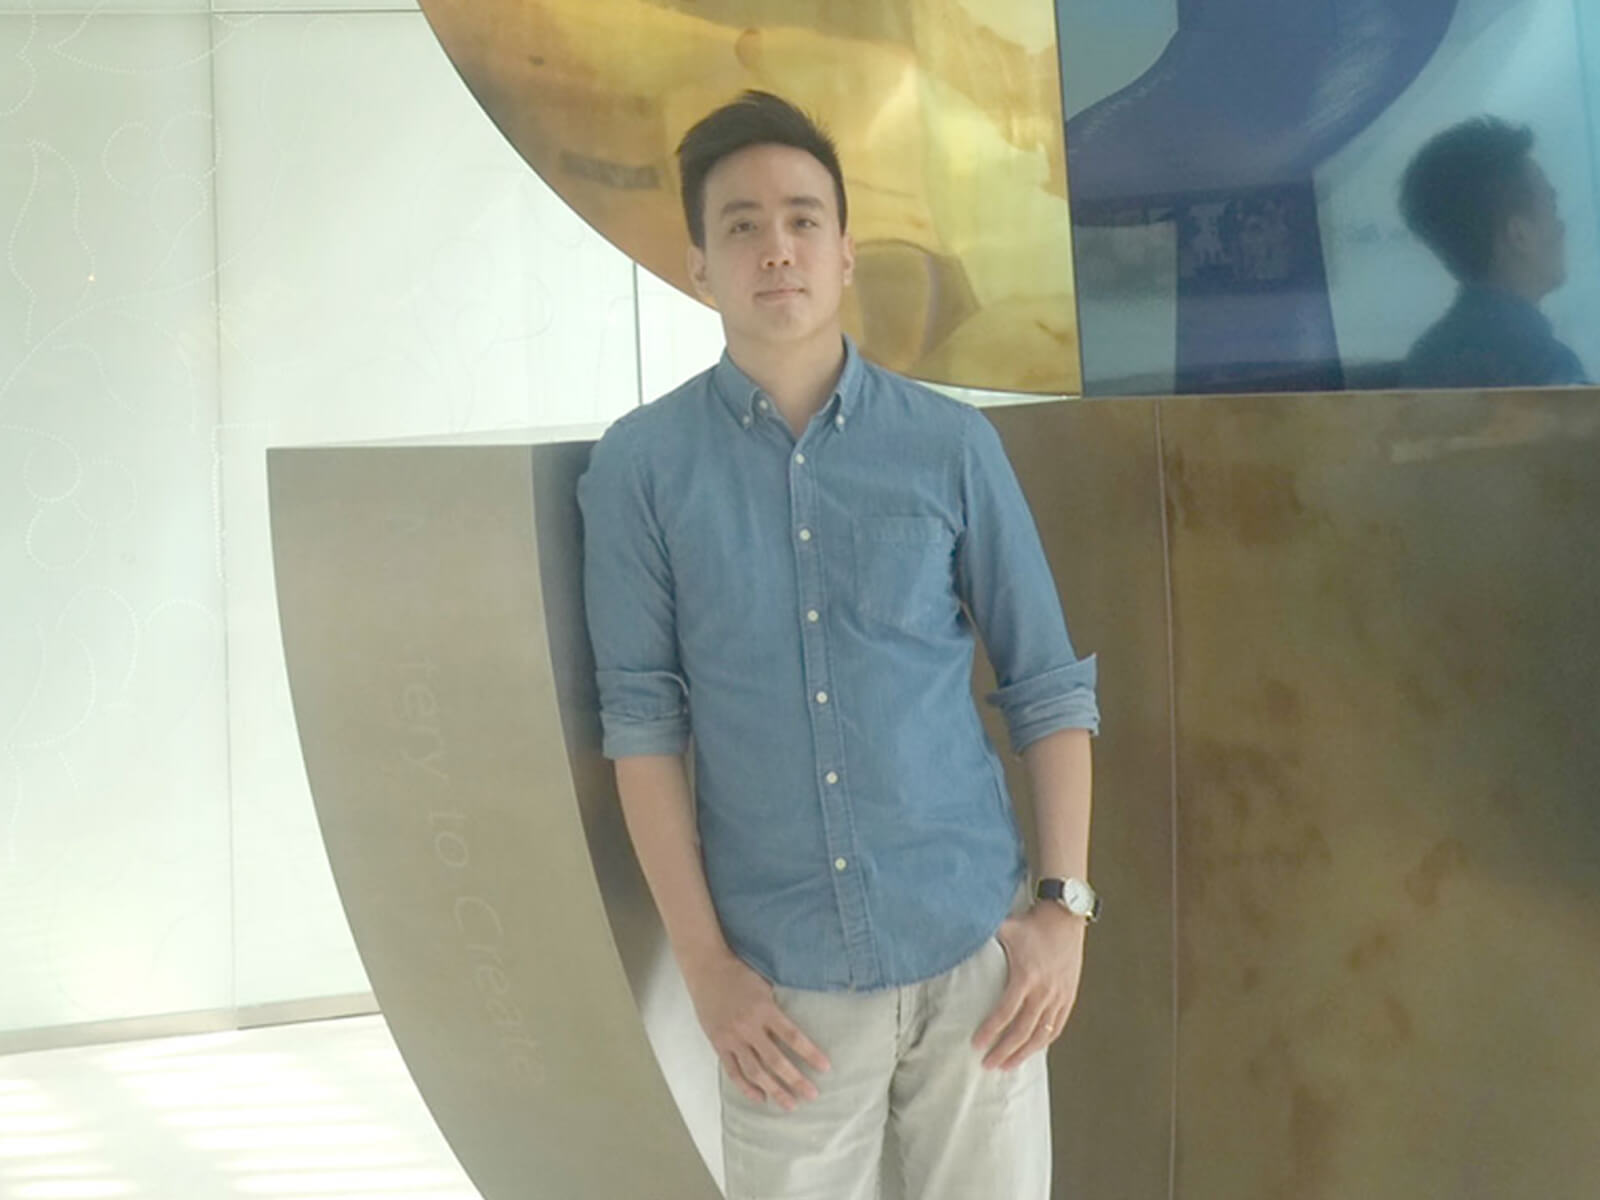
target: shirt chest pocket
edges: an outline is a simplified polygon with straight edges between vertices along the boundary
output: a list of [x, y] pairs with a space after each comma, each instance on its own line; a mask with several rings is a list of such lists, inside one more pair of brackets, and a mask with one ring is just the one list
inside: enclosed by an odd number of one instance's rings
[[912, 632], [927, 632], [940, 629], [953, 619], [959, 607], [954, 584], [954, 535], [947, 525], [936, 517], [888, 516], [856, 518], [853, 535], [856, 607], [864, 623]]

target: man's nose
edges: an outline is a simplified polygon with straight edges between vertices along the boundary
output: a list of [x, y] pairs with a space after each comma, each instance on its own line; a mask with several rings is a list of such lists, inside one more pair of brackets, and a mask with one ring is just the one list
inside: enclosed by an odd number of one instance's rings
[[768, 235], [763, 250], [763, 265], [769, 267], [792, 264], [792, 240], [786, 231], [780, 228], [773, 229]]

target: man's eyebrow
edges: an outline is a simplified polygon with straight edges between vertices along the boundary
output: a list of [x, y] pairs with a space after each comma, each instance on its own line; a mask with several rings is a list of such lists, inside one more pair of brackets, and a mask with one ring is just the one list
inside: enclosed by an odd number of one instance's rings
[[[827, 207], [821, 198], [810, 194], [798, 194], [784, 198], [784, 207], [823, 210]], [[753, 199], [734, 199], [725, 203], [718, 212], [719, 218], [725, 218], [734, 213], [761, 209], [761, 205]]]

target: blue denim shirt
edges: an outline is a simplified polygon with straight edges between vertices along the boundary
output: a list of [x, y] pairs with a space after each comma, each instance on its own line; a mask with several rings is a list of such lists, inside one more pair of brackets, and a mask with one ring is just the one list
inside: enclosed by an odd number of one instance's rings
[[1014, 749], [1066, 727], [1097, 728], [1094, 660], [1075, 657], [1036, 529], [997, 435], [982, 413], [867, 363], [851, 343], [836, 391], [798, 440], [752, 380], [728, 359], [664, 397], [619, 419], [597, 445], [578, 490], [585, 524], [585, 591], [608, 757], [683, 753], [693, 735], [697, 816], [706, 880], [732, 950], [773, 983], [823, 991], [905, 985], [943, 973], [979, 948], [1005, 919], [1027, 869], [1001, 765], [971, 701], [973, 626], [984, 636], [1000, 687], [989, 699], [1003, 711]]
[[1452, 306], [1413, 346], [1401, 370], [1403, 387], [1474, 388], [1580, 385], [1588, 382], [1583, 365], [1574, 352], [1555, 337], [1551, 322], [1535, 305], [1507, 291], [1483, 285], [1464, 285]]

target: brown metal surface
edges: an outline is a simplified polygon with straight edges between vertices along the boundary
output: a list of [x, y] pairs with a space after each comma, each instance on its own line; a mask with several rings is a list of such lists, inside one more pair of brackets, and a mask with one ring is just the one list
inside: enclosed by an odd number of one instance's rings
[[462, 77], [517, 150], [570, 205], [625, 253], [690, 294], [674, 147], [693, 121], [748, 87], [775, 91], [816, 113], [836, 135], [846, 176], [859, 261], [845, 319], [866, 353], [883, 364], [924, 379], [982, 389], [1062, 394], [1081, 391], [1054, 6], [1046, 0], [426, 0], [422, 9]]
[[1179, 773], [1180, 1067], [1177, 1195], [1245, 1200], [1412, 1200], [1417, 1197], [1592, 1198], [1600, 1175], [1600, 748], [1594, 712], [1600, 689], [1600, 407], [1591, 392], [1285, 397], [1162, 401], [1172, 519]]
[[[1058, 1195], [1318, 1200], [1591, 1195], [1600, 1167], [1600, 739], [1592, 735], [1600, 675], [1600, 562], [1590, 549], [1600, 517], [1600, 393], [1221, 398], [990, 409], [1028, 493], [1080, 646], [1103, 655], [1093, 874], [1107, 898], [1107, 919], [1092, 933], [1081, 1007], [1053, 1059]], [[715, 1197], [690, 1133], [715, 1155], [714, 1074], [621, 828], [599, 742], [578, 594], [578, 521], [571, 493], [585, 447], [278, 450], [271, 459], [274, 530], [286, 647], [306, 760], [335, 874], [376, 993], [439, 1124], [487, 1198]]]
[[[1100, 655], [1103, 732], [1094, 745], [1095, 791], [1090, 874], [1107, 899], [1106, 919], [1089, 934], [1081, 996], [1067, 1031], [1052, 1052], [1051, 1070], [1055, 1196], [1154, 1199], [1167, 1197], [1174, 1065], [1172, 807], [1167, 635], [1156, 403], [1130, 399], [1111, 403], [1051, 403], [988, 409], [1021, 481], [1052, 566], [1077, 650]], [[1008, 782], [1031, 832], [1029, 785], [1019, 759], [1007, 755]], [[985, 705], [984, 718], [996, 745], [1007, 745], [998, 716]], [[993, 688], [988, 666], [980, 662], [979, 695]]]

